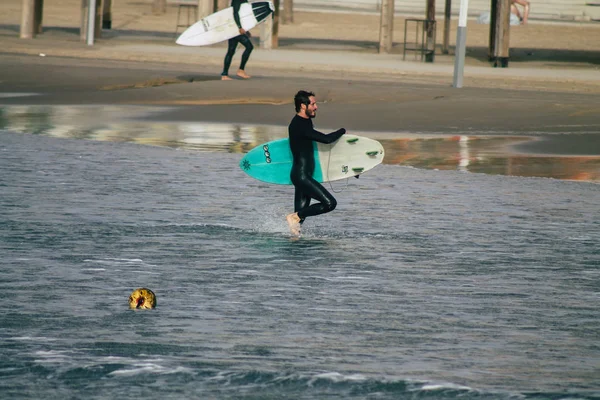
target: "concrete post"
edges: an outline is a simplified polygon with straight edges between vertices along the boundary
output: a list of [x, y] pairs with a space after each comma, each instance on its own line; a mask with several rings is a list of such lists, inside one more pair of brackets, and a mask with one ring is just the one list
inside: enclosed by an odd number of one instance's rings
[[462, 88], [463, 82], [464, 65], [466, 50], [466, 33], [468, 6], [468, 0], [461, 0], [460, 5], [458, 26], [456, 44], [455, 64], [453, 82], [453, 87], [458, 88]]
[[166, 0], [155, 0], [153, 1], [152, 12], [153, 14], [157, 15], [166, 13], [166, 4], [167, 6]]
[[88, 7], [87, 35], [86, 36], [88, 45], [94, 45], [95, 27], [95, 18], [96, 0], [89, 0]]
[[265, 49], [272, 49], [273, 45], [272, 31], [273, 29], [273, 17], [271, 14], [260, 26], [260, 48]]
[[393, 30], [394, 10], [395, 12], [394, 4], [394, 0], [382, 0], [380, 20], [380, 30], [379, 49], [379, 53], [390, 53], [392, 48], [393, 42]]
[[272, 15], [273, 24], [272, 25], [272, 48], [278, 48], [279, 44], [278, 38], [279, 36], [279, 30], [280, 8], [280, 0], [274, 0], [274, 12]]
[[20, 32], [20, 39], [30, 39], [34, 38], [35, 34], [35, 0], [23, 0], [22, 5], [22, 14]]
[[[84, 42], [88, 42], [88, 23], [90, 19], [90, 15], [96, 16], [93, 20], [93, 27], [94, 37], [97, 38], [101, 36], [102, 14], [103, 14], [102, 5], [102, 0], [81, 0], [81, 12], [80, 35], [80, 40]], [[94, 8], [91, 14], [90, 11], [89, 6], [92, 2], [95, 4], [92, 4]]]
[[284, 0], [283, 16], [282, 21], [283, 24], [293, 23], [293, 0]]
[[229, 7], [230, 5], [230, 0], [217, 0], [217, 10], [214, 11], [217, 11], [222, 10]]
[[213, 13], [213, 0], [198, 0], [198, 20], [199, 20]]

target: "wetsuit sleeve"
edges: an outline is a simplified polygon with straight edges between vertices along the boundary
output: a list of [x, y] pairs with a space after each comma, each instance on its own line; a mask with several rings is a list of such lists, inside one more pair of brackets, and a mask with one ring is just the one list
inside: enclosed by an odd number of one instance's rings
[[329, 134], [324, 134], [314, 129], [311, 129], [305, 132], [305, 136], [309, 139], [322, 143], [326, 144], [330, 144], [338, 140], [342, 135], [346, 133], [346, 128], [342, 128], [338, 130]]
[[239, 13], [241, 5], [243, 1], [241, 0], [232, 0], [231, 4], [233, 8], [233, 14], [235, 22], [239, 29], [242, 29]]

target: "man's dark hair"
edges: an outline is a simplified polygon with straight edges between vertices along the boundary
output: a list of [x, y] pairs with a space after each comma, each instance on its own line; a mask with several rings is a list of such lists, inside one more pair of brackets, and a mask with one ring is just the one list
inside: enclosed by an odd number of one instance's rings
[[296, 93], [296, 94], [294, 98], [295, 108], [296, 112], [299, 112], [301, 108], [301, 105], [304, 104], [307, 106], [310, 104], [310, 97], [315, 95], [314, 93], [307, 91], [301, 90]]

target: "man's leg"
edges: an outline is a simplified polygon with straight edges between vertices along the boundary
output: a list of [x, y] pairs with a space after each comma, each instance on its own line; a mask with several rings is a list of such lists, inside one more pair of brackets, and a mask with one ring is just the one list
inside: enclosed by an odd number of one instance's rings
[[[296, 213], [302, 209], [303, 209], [309, 206], [311, 201], [311, 197], [306, 195], [301, 190], [297, 189], [295, 190], [294, 209]], [[300, 223], [304, 223], [304, 218], [302, 218], [300, 222]]]
[[293, 236], [299, 236], [301, 232], [301, 225], [304, 221], [304, 218], [300, 218], [298, 215], [298, 211], [306, 207], [310, 204], [311, 198], [303, 193], [300, 189], [296, 188], [295, 191], [294, 204], [294, 208], [295, 212], [286, 216], [287, 221], [291, 232]]
[[251, 77], [245, 73], [245, 68], [246, 64], [252, 52], [254, 47], [250, 39], [247, 35], [240, 35], [239, 42], [246, 48], [242, 56], [239, 71], [238, 69], [237, 75], [245, 79], [249, 79]]
[[299, 188], [303, 193], [303, 195], [318, 202], [311, 205], [307, 202], [304, 207], [298, 210], [297, 213], [300, 219], [303, 220], [307, 217], [319, 215], [333, 211], [337, 205], [337, 201], [320, 183], [310, 177], [309, 179], [304, 180], [300, 183]]
[[229, 78], [228, 73], [237, 45], [238, 42], [237, 37], [235, 37], [228, 40], [228, 49], [224, 59], [224, 66], [223, 71], [221, 75], [221, 79], [224, 80], [231, 80], [231, 78]]

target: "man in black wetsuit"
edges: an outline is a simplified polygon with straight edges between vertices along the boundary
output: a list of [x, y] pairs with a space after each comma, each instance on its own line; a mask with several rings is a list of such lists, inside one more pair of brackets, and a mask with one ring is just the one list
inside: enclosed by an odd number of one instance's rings
[[236, 75], [244, 79], [248, 79], [251, 77], [245, 73], [245, 66], [253, 49], [253, 45], [250, 39], [251, 35], [249, 31], [242, 29], [239, 13], [242, 2], [247, 4], [248, 0], [232, 0], [231, 5], [233, 8], [234, 19], [239, 29], [239, 35], [228, 40], [228, 49], [224, 61], [224, 68], [220, 78], [223, 80], [232, 80], [228, 75], [230, 66], [238, 43], [240, 43], [246, 48], [242, 56], [240, 66]]
[[[327, 144], [337, 141], [347, 131], [343, 128], [329, 134], [324, 134], [314, 129], [312, 120], [316, 115], [318, 107], [314, 93], [301, 90], [294, 97], [295, 108], [297, 113], [292, 120], [288, 128], [290, 148], [293, 156], [293, 163], [290, 176], [295, 189], [294, 207], [296, 211], [286, 217], [291, 233], [296, 236], [300, 236], [300, 228], [306, 217], [313, 216], [329, 212], [335, 209], [337, 203], [334, 197], [318, 182], [312, 177], [315, 169], [315, 164], [313, 144], [314, 141]], [[319, 202], [311, 205], [311, 199], [315, 199]]]

